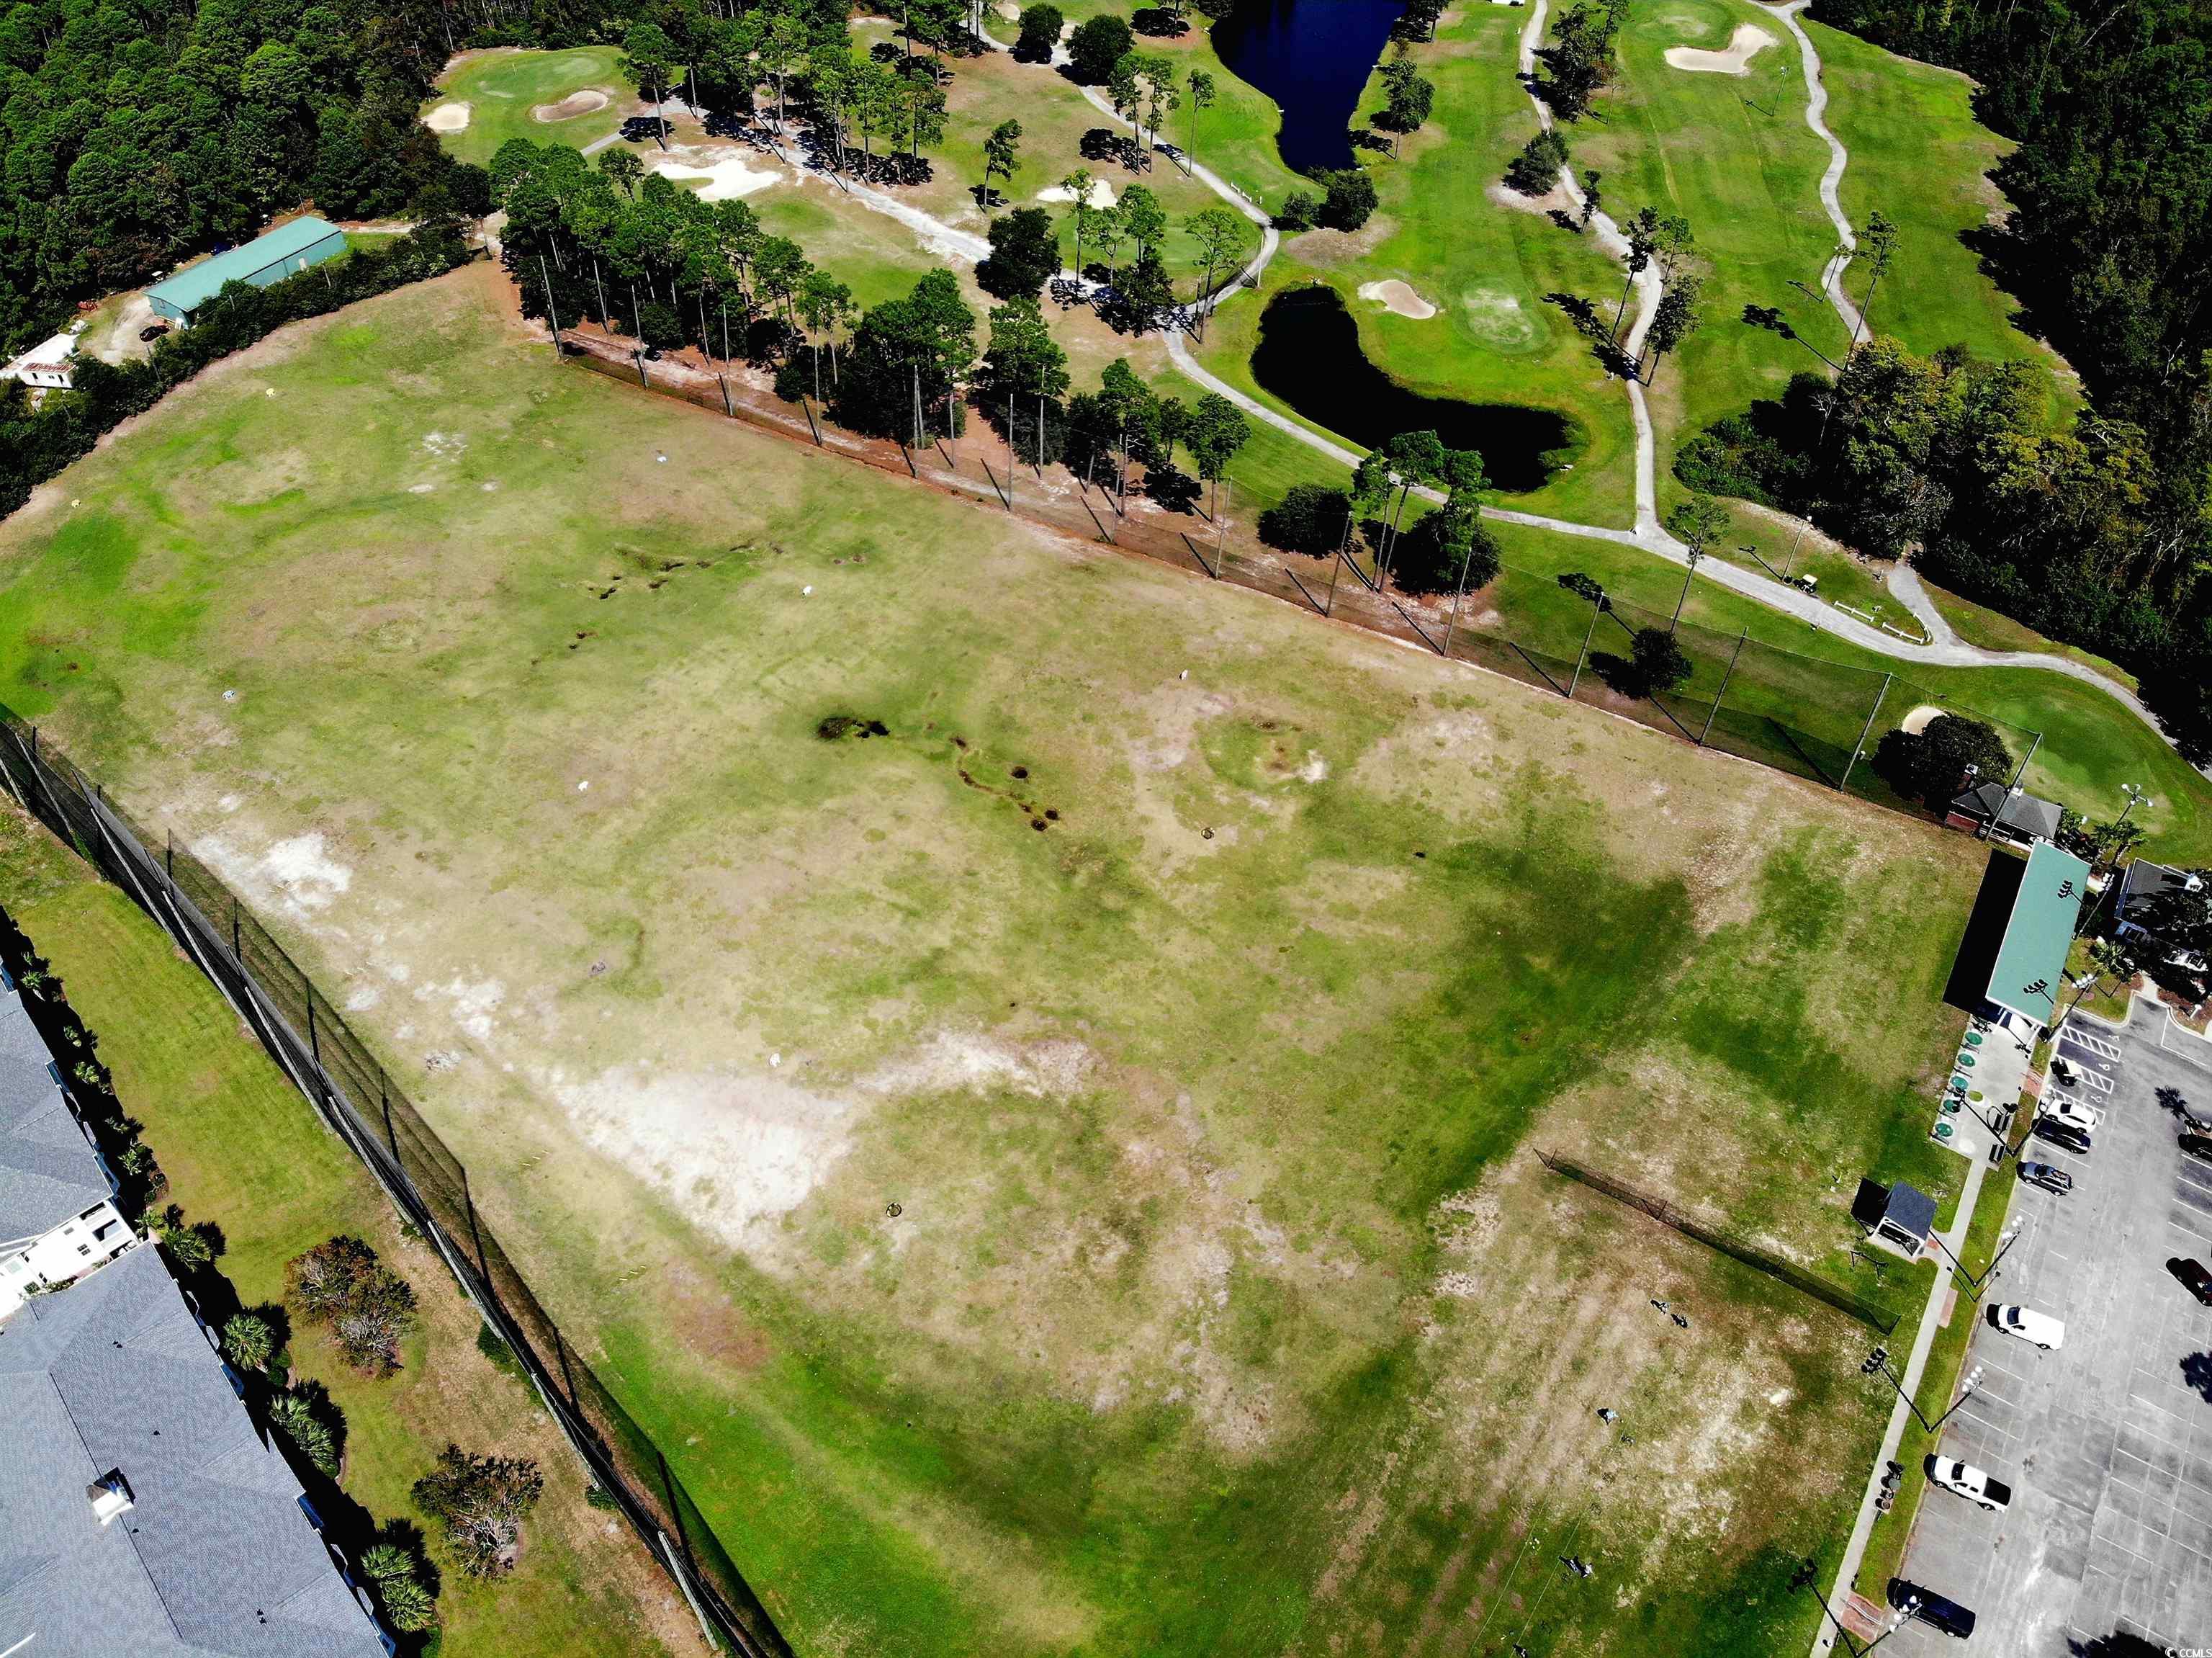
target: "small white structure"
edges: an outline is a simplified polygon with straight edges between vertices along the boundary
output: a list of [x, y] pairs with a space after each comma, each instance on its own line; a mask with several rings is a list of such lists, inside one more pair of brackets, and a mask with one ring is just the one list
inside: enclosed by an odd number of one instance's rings
[[0, 372], [0, 379], [15, 380], [35, 387], [67, 390], [73, 386], [73, 363], [78, 339], [74, 332], [61, 332], [9, 362]]
[[114, 1205], [115, 1183], [65, 1096], [58, 1071], [14, 987], [0, 974], [0, 1321], [16, 1312], [32, 1294], [67, 1284], [116, 1259], [137, 1240]]

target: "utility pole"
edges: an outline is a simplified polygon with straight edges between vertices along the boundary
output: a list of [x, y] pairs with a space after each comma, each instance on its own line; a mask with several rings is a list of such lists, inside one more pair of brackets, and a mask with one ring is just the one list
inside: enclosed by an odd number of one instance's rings
[[1740, 636], [1739, 641], [1710, 710], [1708, 719], [1701, 731], [1698, 739], [1699, 745], [1704, 746], [1716, 719], [1735, 667], [1747, 638], [1747, 626]]
[[1881, 1373], [1906, 1404], [1925, 1430], [1933, 1434], [1972, 1396], [1983, 1374], [1984, 1367], [1977, 1364], [1963, 1380], [1958, 1398], [1937, 1417], [1931, 1422], [1920, 1410], [1917, 1403], [1889, 1367], [1887, 1348], [1877, 1344], [1860, 1367], [1863, 1376]]
[[1604, 609], [1604, 601], [1602, 598], [1593, 601], [1593, 613], [1579, 652], [1577, 662], [1566, 694], [1572, 699], [1579, 680], [1579, 676], [1587, 656], [1589, 641], [1594, 633], [1596, 622]]
[[1853, 753], [1841, 780], [1838, 785], [1839, 792], [1847, 790], [1849, 778], [1863, 748], [1864, 744], [1895, 675], [1893, 672], [1885, 674], [1884, 682], [1875, 704], [1869, 716]]
[[1971, 1273], [1936, 1233], [1931, 1233], [1930, 1237], [1950, 1263], [1953, 1271], [1965, 1280], [1965, 1287], [1971, 1299], [1978, 1303], [1984, 1289], [1997, 1273], [2003, 1257], [2018, 1238], [2024, 1228], [2024, 1220], [2016, 1218], [2008, 1223], [2001, 1235], [1998, 1247], [1988, 1266], [1978, 1275]]
[[551, 323], [552, 342], [557, 357], [561, 353], [560, 325], [543, 253], [538, 256], [541, 271], [541, 280], [544, 287], [549, 318]]

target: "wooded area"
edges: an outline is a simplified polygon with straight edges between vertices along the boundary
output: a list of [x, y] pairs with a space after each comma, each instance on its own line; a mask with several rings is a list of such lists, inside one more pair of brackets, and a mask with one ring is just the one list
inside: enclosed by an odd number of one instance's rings
[[[2015, 210], [1979, 241], [1991, 272], [2081, 375], [2091, 404], [2070, 433], [2039, 434], [2021, 418], [2019, 390], [2001, 370], [1972, 370], [1953, 353], [1915, 363], [1898, 356], [1846, 384], [1826, 454], [1792, 463], [1862, 490], [1873, 483], [1895, 520], [1868, 552], [1925, 536], [1922, 565], [1936, 579], [2063, 639], [2113, 655], [2139, 674], [2144, 694], [2192, 760], [2212, 758], [2212, 586], [2203, 579], [2212, 549], [2212, 10], [2190, 0], [2128, 0], [2076, 6], [2062, 0], [1972, 0], [1935, 9], [1908, 0], [1819, 0], [1813, 15], [1898, 52], [1961, 69], [1980, 82], [1977, 110], [1991, 127], [2020, 143], [1995, 174]], [[1686, 472], [1710, 466], [1760, 426], [1765, 445], [1805, 421], [1754, 418], [1685, 454]], [[1812, 499], [1850, 503], [1848, 517], [1866, 518], [1869, 499], [1814, 486]], [[1770, 463], [1764, 493], [1787, 497]]]
[[269, 215], [310, 197], [331, 218], [378, 216], [424, 208], [482, 212], [481, 176], [453, 162], [416, 119], [418, 107], [449, 50], [443, 9], [425, 0], [23, 0], [0, 13], [0, 343], [15, 350], [60, 324], [69, 304], [135, 284], [184, 256], [257, 235]]

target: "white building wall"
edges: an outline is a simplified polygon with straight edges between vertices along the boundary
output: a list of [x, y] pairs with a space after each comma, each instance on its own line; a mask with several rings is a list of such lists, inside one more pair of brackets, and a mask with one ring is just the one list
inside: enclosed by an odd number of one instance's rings
[[110, 1200], [104, 1200], [36, 1240], [0, 1255], [0, 1319], [14, 1312], [30, 1292], [42, 1284], [63, 1285], [115, 1258], [137, 1240]]

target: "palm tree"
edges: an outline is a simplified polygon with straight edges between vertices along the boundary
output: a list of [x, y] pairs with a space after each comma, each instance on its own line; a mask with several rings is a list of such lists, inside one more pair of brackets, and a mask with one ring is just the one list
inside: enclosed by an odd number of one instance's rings
[[1670, 623], [1669, 632], [1675, 631], [1698, 566], [1709, 546], [1726, 529], [1729, 521], [1727, 510], [1710, 495], [1698, 493], [1677, 506], [1667, 517], [1666, 528], [1684, 544], [1688, 568], [1685, 583]]
[[1870, 272], [1865, 300], [1860, 308], [1858, 326], [1852, 338], [1851, 350], [1854, 353], [1868, 329], [1873, 301], [1880, 281], [1893, 264], [1898, 236], [1897, 226], [1877, 209], [1869, 215], [1863, 242]]
[[1086, 169], [1079, 169], [1064, 177], [1059, 187], [1067, 192], [1072, 199], [1072, 215], [1075, 235], [1075, 271], [1079, 278], [1083, 272], [1082, 250], [1083, 238], [1090, 210], [1090, 198], [1094, 182], [1091, 174]]

